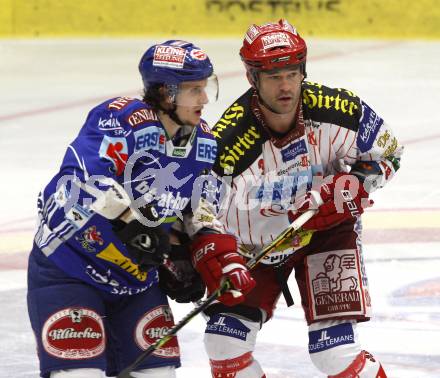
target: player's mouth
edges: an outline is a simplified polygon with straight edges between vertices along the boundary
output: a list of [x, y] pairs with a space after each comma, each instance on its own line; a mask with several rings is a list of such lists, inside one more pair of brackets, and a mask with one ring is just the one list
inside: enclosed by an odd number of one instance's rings
[[204, 108], [196, 108], [194, 112], [196, 115], [200, 117], [202, 114], [202, 109]]
[[293, 97], [291, 96], [280, 96], [277, 98], [277, 102], [278, 101], [282, 103], [287, 103], [292, 101]]

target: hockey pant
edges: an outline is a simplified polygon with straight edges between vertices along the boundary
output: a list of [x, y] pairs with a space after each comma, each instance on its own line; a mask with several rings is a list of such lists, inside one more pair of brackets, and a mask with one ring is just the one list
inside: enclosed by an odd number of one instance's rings
[[[54, 374], [73, 374], [76, 369], [96, 377], [96, 372], [105, 371], [110, 376], [115, 375], [137, 358], [142, 351], [146, 349], [159, 338], [162, 331], [175, 325], [165, 294], [155, 285], [145, 292], [130, 296], [113, 296], [68, 276], [47, 259], [40, 251], [34, 250], [29, 257], [28, 294], [28, 309], [32, 327], [36, 337], [40, 366], [41, 376], [47, 378]], [[164, 367], [180, 366], [179, 350], [177, 340], [173, 338], [164, 347], [159, 349], [139, 365], [138, 370], [158, 369]], [[173, 377], [167, 374], [166, 378]]]
[[[361, 349], [356, 328], [356, 321], [344, 320], [331, 320], [313, 323], [309, 327], [309, 352], [313, 364], [330, 378], [386, 378], [386, 375], [380, 363], [367, 352]], [[210, 359], [212, 378], [260, 378], [265, 377], [264, 373], [259, 364], [252, 356], [255, 347], [256, 337], [260, 327], [260, 323], [246, 320], [234, 314], [219, 313], [210, 317], [205, 332], [205, 348]]]

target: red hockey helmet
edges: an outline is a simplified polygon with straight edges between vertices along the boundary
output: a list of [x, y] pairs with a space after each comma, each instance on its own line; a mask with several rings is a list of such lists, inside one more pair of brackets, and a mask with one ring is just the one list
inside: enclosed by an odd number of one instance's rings
[[247, 70], [254, 75], [256, 71], [265, 70], [269, 70], [294, 65], [301, 65], [302, 71], [305, 77], [305, 66], [307, 51], [306, 43], [299, 35], [294, 27], [286, 19], [281, 19], [276, 23], [269, 23], [259, 26], [254, 24], [250, 26], [246, 33], [240, 53], [241, 58], [244, 63]]

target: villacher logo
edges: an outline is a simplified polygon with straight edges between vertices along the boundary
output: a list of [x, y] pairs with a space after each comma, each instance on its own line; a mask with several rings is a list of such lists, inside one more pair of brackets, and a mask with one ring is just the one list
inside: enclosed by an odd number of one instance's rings
[[[149, 310], [140, 320], [137, 325], [135, 331], [135, 341], [140, 348], [144, 350], [152, 345], [160, 338], [166, 335], [170, 328], [174, 327], [174, 323], [171, 310], [168, 306], [162, 305]], [[153, 355], [164, 358], [175, 358], [180, 356], [179, 346], [176, 337], [172, 337], [164, 346], [154, 351]]]
[[81, 308], [65, 308], [50, 316], [44, 324], [42, 332], [42, 341], [45, 351], [52, 356], [63, 359], [78, 360], [96, 357], [103, 353], [105, 346], [105, 332], [101, 316], [91, 309]]

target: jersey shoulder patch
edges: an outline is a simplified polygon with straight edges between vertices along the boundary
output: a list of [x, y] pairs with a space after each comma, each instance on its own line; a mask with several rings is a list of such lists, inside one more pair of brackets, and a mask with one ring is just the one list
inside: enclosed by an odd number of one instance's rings
[[149, 105], [138, 99], [123, 97], [119, 97], [108, 100], [92, 109], [89, 113], [86, 123], [88, 132], [96, 132], [115, 137], [126, 136], [140, 128], [144, 125], [160, 123], [156, 113]]
[[155, 110], [148, 104], [138, 99], [126, 97], [120, 97], [106, 102], [106, 109], [111, 112], [112, 112], [122, 121], [128, 124], [129, 128], [135, 129], [147, 124], [151, 123], [155, 124], [159, 123], [159, 119]]
[[128, 106], [128, 105], [134, 101], [140, 101], [134, 98], [122, 96], [123, 97], [120, 97], [114, 98], [106, 102], [106, 108], [110, 111], [119, 111], [123, 109]]
[[342, 88], [330, 88], [320, 84], [306, 81], [302, 86], [302, 101], [304, 116], [305, 119], [310, 119], [314, 121], [333, 124], [350, 129], [350, 130], [357, 131], [359, 127], [359, 121], [362, 113], [361, 100], [352, 92]]
[[242, 127], [242, 124], [248, 119], [251, 112], [250, 107], [251, 91], [248, 91], [227, 108], [218, 121], [217, 121], [212, 130], [214, 136], [218, 139], [222, 139], [227, 138], [229, 134], [234, 134], [238, 128]]
[[144, 125], [151, 124], [158, 125], [160, 122], [157, 114], [155, 110], [151, 108], [148, 104], [138, 100], [138, 102], [132, 105], [125, 111], [124, 118], [126, 122], [130, 125], [130, 127], [134, 129], [139, 128]]
[[251, 106], [251, 101], [253, 90], [250, 89], [230, 106], [226, 110], [213, 128], [212, 131], [217, 141], [218, 147], [218, 156], [213, 169], [219, 176], [228, 175], [237, 176], [248, 168], [262, 152], [261, 146], [267, 140], [267, 136], [262, 129], [252, 111]]
[[198, 128], [198, 133], [201, 137], [202, 135], [206, 138], [213, 139], [215, 139], [215, 138], [211, 129], [208, 124], [205, 120], [201, 119], [199, 125], [197, 126]]

